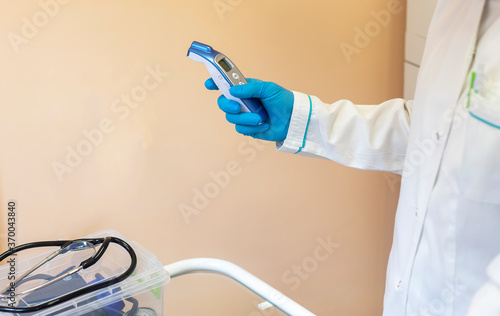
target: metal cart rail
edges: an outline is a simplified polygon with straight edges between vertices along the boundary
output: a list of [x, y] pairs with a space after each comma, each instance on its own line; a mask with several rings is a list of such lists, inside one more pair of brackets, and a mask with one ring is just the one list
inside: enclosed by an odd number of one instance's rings
[[[295, 316], [316, 316], [314, 314], [269, 285], [240, 267], [230, 262], [224, 260], [209, 258], [194, 258], [180, 261], [164, 266], [165, 270], [169, 273], [171, 278], [174, 278], [182, 275], [194, 273], [214, 273], [226, 276], [238, 282], [261, 297], [281, 311], [288, 315]], [[264, 310], [269, 304], [262, 303], [260, 306]]]

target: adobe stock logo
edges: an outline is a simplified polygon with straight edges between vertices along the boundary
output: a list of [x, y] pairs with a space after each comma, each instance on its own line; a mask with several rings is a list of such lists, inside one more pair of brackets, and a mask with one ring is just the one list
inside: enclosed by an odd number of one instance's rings
[[104, 117], [98, 122], [94, 128], [81, 130], [80, 140], [73, 145], [65, 145], [66, 153], [65, 158], [52, 161], [51, 166], [59, 182], [62, 182], [65, 176], [72, 173], [81, 165], [86, 157], [91, 156], [95, 149], [102, 145], [109, 134], [113, 133], [117, 127], [116, 122], [126, 120], [137, 109], [141, 107], [150, 94], [160, 86], [170, 74], [162, 70], [159, 64], [155, 67], [147, 66], [145, 69], [146, 74], [143, 75], [142, 80], [130, 89], [128, 93], [122, 93], [120, 97], [113, 100], [110, 104], [110, 111], [117, 114], [117, 118], [109, 117]]
[[41, 8], [37, 11], [29, 18], [25, 16], [21, 18], [22, 24], [20, 33], [10, 32], [6, 35], [10, 44], [15, 53], [19, 53], [21, 45], [27, 45], [31, 39], [35, 38], [39, 33], [39, 31], [47, 26], [52, 19], [56, 17], [59, 13], [62, 5], [66, 5], [71, 0], [43, 0], [38, 2], [39, 8]]
[[213, 0], [213, 5], [214, 9], [218, 16], [220, 20], [220, 21], [224, 21], [226, 13], [230, 12], [232, 11], [242, 3], [245, 1], [243, 0]]
[[188, 224], [192, 223], [194, 217], [199, 216], [203, 210], [207, 209], [212, 201], [218, 197], [231, 183], [233, 179], [242, 173], [246, 165], [254, 161], [257, 157], [259, 152], [261, 152], [266, 148], [261, 141], [246, 136], [245, 140], [238, 145], [237, 151], [242, 159], [228, 161], [223, 169], [215, 172], [213, 171], [209, 172], [210, 180], [203, 185], [197, 186], [193, 188], [193, 196], [190, 203], [180, 203], [178, 206], [179, 211], [185, 223]]
[[282, 279], [283, 283], [291, 285], [290, 289], [294, 291], [298, 289], [302, 283], [308, 279], [315, 272], [316, 272], [321, 262], [327, 261], [333, 254], [336, 249], [340, 248], [340, 244], [333, 242], [329, 234], [326, 238], [318, 237], [316, 239], [317, 244], [312, 253], [312, 256], [305, 257], [300, 264], [294, 264], [282, 274]]
[[390, 0], [387, 5], [387, 9], [380, 10], [379, 12], [372, 10], [369, 14], [374, 18], [365, 24], [364, 28], [356, 27], [354, 29], [355, 34], [353, 39], [353, 43], [341, 42], [339, 46], [347, 62], [351, 63], [353, 54], [359, 55], [363, 49], [369, 46], [373, 38], [377, 37], [381, 33], [383, 28], [387, 27], [392, 22], [392, 15], [396, 15], [402, 13], [404, 8], [399, 0]]

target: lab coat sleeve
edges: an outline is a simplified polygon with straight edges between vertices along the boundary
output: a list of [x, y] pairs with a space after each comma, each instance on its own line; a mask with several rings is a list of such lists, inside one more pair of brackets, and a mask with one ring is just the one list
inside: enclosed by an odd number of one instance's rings
[[467, 316], [496, 316], [500, 315], [500, 254], [489, 265], [487, 271], [490, 280], [477, 291], [473, 299], [470, 307]]
[[401, 174], [403, 167], [410, 126], [410, 120], [413, 101], [406, 101], [402, 99], [393, 99], [378, 105], [356, 105], [346, 100], [341, 100], [332, 104], [325, 104], [316, 97], [294, 91], [294, 105], [287, 137], [284, 142], [277, 143], [278, 150], [284, 152], [328, 159], [332, 160], [347, 166], [360, 169], [386, 171]]

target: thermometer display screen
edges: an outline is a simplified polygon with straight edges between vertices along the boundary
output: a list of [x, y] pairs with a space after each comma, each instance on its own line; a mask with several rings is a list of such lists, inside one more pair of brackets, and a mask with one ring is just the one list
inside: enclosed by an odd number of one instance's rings
[[221, 67], [227, 72], [228, 72], [232, 69], [231, 65], [227, 62], [225, 58], [222, 59], [218, 62]]

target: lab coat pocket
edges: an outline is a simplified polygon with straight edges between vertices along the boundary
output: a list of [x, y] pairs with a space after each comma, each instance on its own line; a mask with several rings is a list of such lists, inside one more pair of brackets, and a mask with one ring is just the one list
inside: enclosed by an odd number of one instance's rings
[[469, 114], [466, 123], [466, 131], [465, 142], [459, 184], [461, 192], [466, 198], [477, 201], [487, 203], [500, 204], [500, 102], [496, 102], [488, 100], [473, 92], [470, 99]]

